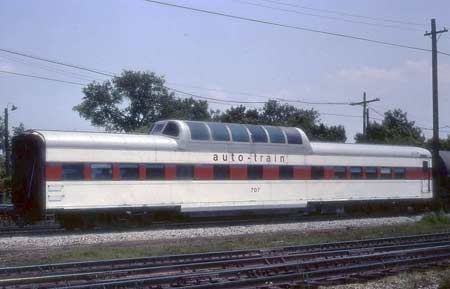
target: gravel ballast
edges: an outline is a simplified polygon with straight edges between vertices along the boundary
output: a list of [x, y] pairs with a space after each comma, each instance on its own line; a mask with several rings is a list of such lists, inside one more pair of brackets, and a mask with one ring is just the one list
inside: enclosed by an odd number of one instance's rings
[[387, 217], [385, 218], [374, 218], [307, 222], [270, 224], [222, 226], [216, 227], [178, 229], [154, 229], [135, 231], [107, 233], [98, 233], [92, 232], [83, 234], [77, 233], [72, 233], [48, 236], [24, 236], [6, 237], [0, 238], [0, 252], [5, 250], [44, 249], [66, 247], [94, 245], [98, 244], [161, 240], [204, 238], [231, 236], [236, 236], [250, 234], [266, 233], [289, 232], [297, 232], [301, 234], [324, 231], [336, 231], [349, 229], [399, 225], [415, 223], [419, 217]]

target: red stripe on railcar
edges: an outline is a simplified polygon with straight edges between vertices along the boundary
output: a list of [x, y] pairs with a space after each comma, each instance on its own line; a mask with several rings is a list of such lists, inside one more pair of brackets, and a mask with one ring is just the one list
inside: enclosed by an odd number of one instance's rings
[[139, 179], [141, 180], [145, 180], [146, 178], [146, 170], [145, 165], [141, 164], [139, 166]]
[[[334, 179], [334, 171], [333, 167], [324, 167], [324, 179]], [[347, 177], [349, 177], [348, 172], [349, 171], [347, 168]]]
[[214, 176], [213, 166], [211, 165], [196, 165], [194, 169], [194, 178], [197, 180], [212, 180]]
[[165, 165], [165, 179], [168, 180], [175, 180], [176, 178], [176, 165]]
[[118, 164], [113, 164], [112, 169], [113, 176], [112, 177], [113, 180], [120, 180], [120, 169]]
[[247, 170], [247, 166], [245, 165], [231, 165], [230, 168], [230, 179], [233, 180], [244, 180], [248, 178]]
[[60, 181], [62, 178], [62, 166], [61, 164], [47, 163], [46, 166], [46, 180], [49, 181]]
[[263, 179], [268, 180], [275, 180], [279, 179], [279, 167], [277, 166], [264, 166], [263, 169]]
[[419, 180], [423, 178], [423, 173], [421, 168], [406, 168], [406, 179], [419, 179]]
[[92, 178], [92, 173], [90, 164], [85, 164], [84, 167], [84, 179], [87, 180], [91, 180]]
[[294, 169], [293, 175], [294, 179], [307, 180], [311, 179], [311, 167], [307, 166], [295, 166]]
[[346, 167], [346, 179], [351, 179], [351, 172], [350, 167]]

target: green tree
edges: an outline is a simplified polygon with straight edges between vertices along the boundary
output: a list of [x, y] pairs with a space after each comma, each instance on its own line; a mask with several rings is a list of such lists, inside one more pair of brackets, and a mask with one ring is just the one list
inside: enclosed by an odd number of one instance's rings
[[[445, 150], [450, 151], [450, 134], [448, 134], [446, 139], [440, 139], [440, 150]], [[427, 140], [425, 146], [427, 149], [432, 150], [432, 138], [431, 138]]]
[[4, 146], [4, 120], [2, 116], [0, 116], [0, 149], [2, 152], [3, 154]]
[[24, 132], [25, 132], [25, 127], [23, 123], [18, 123], [20, 124], [16, 127], [14, 127], [12, 128], [13, 136], [14, 136], [18, 135]]
[[440, 149], [442, 150], [446, 150], [450, 151], [450, 134], [448, 134], [446, 139], [440, 139]]
[[218, 121], [232, 123], [239, 123], [258, 124], [260, 121], [260, 117], [259, 113], [257, 109], [249, 109], [242, 105], [238, 105], [240, 106], [232, 107], [221, 113], [217, 113], [213, 120]]
[[420, 146], [424, 145], [425, 139], [421, 129], [415, 125], [415, 121], [409, 121], [407, 117], [407, 113], [399, 109], [385, 111], [384, 118], [381, 123], [375, 122], [371, 122], [367, 129], [367, 135], [365, 139], [362, 134], [358, 133], [355, 137], [356, 143], [394, 144], [397, 145], [411, 145]]
[[275, 100], [268, 100], [260, 110], [254, 109], [249, 109], [242, 105], [228, 109], [223, 113], [214, 112], [214, 121], [231, 122], [259, 124], [282, 126], [289, 126], [298, 127], [304, 130], [311, 140], [345, 142], [346, 138], [345, 134], [345, 130], [343, 126], [327, 126], [319, 121], [319, 113], [313, 109], [301, 109], [289, 104], [282, 104]]
[[100, 83], [94, 81], [83, 88], [84, 97], [81, 103], [73, 108], [76, 111], [84, 118], [91, 121], [92, 125], [99, 127], [103, 127], [108, 131], [116, 131], [131, 132], [148, 127], [153, 123], [162, 119], [175, 118], [188, 118], [196, 120], [209, 119], [208, 104], [204, 101], [198, 101], [191, 98], [185, 99], [179, 99], [165, 87], [165, 80], [162, 76], [158, 76], [152, 72], [124, 71], [121, 75]]
[[345, 142], [347, 138], [346, 139], [346, 134], [344, 126], [340, 125], [336, 126], [327, 126], [322, 123], [320, 123], [320, 124], [313, 127], [310, 133], [311, 137], [311, 140], [323, 141], [334, 142]]

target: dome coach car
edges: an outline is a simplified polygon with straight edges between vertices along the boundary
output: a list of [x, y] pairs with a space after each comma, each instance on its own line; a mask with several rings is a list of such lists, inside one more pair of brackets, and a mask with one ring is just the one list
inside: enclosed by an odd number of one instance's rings
[[37, 130], [30, 130], [13, 138], [13, 204], [30, 221], [38, 220], [47, 214], [55, 214], [61, 222], [88, 217], [96, 221], [114, 216], [151, 216], [159, 212], [169, 212], [178, 215], [211, 215], [267, 212], [271, 213], [296, 212], [301, 214], [331, 210], [349, 211], [355, 209], [415, 207], [426, 205], [432, 200], [432, 183], [430, 178], [431, 154], [425, 149], [415, 147], [311, 142], [300, 128], [228, 123], [168, 120], [155, 123], [147, 135]]

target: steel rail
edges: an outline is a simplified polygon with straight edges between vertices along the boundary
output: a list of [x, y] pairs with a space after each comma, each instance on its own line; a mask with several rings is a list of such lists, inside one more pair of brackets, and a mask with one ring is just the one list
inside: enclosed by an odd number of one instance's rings
[[[216, 270], [228, 267], [245, 266], [259, 266], [269, 264], [279, 264], [295, 262], [297, 263], [302, 262], [306, 264], [308, 260], [316, 258], [315, 262], [319, 261], [325, 258], [329, 262], [333, 262], [352, 255], [361, 255], [366, 256], [371, 253], [382, 252], [394, 251], [394, 254], [407, 248], [415, 248], [435, 246], [450, 246], [450, 239], [446, 242], [442, 241], [426, 242], [403, 245], [391, 245], [375, 247], [371, 248], [351, 250], [342, 250], [323, 252], [296, 254], [289, 254], [280, 256], [276, 256], [235, 260], [205, 262], [173, 266], [148, 267], [139, 269], [95, 272], [82, 274], [72, 273], [50, 276], [43, 276], [3, 280], [0, 285], [7, 286], [25, 284], [35, 284], [48, 283], [57, 284], [63, 282], [74, 284], [75, 283], [82, 283], [94, 279], [98, 280], [103, 277], [120, 277], [132, 275], [144, 275], [148, 277], [149, 274], [160, 273], [164, 275], [171, 274], [179, 274], [183, 272], [190, 271], [194, 272], [197, 270]], [[68, 282], [73, 280], [77, 282]]]
[[[330, 270], [335, 273], [338, 270], [345, 271], [347, 267], [353, 268], [360, 268], [382, 264], [390, 261], [395, 263], [402, 260], [418, 266], [418, 261], [427, 258], [435, 260], [449, 259], [450, 255], [450, 245], [425, 248], [401, 250], [389, 252], [364, 255], [353, 257], [347, 257], [332, 259], [326, 259], [302, 262], [287, 262], [280, 264], [271, 264], [259, 266], [252, 266], [236, 269], [215, 270], [197, 273], [187, 273], [175, 275], [125, 279], [118, 279], [99, 282], [93, 282], [80, 285], [71, 285], [59, 288], [71, 289], [98, 288], [119, 288], [133, 286], [140, 288], [148, 287], [157, 288], [164, 288], [179, 287], [188, 288], [195, 285], [196, 286], [191, 288], [235, 288], [230, 285], [234, 282], [240, 286], [248, 281], [260, 284], [264, 284], [266, 276], [274, 276], [275, 279], [279, 274], [282, 278], [287, 274], [295, 273], [297, 275], [301, 275], [303, 279], [308, 278], [314, 272], [313, 276], [317, 276], [319, 272]], [[238, 281], [229, 281], [238, 279]]]
[[149, 257], [114, 259], [96, 261], [74, 262], [22, 266], [6, 267], [0, 268], [0, 278], [4, 277], [8, 275], [30, 272], [38, 272], [42, 274], [47, 271], [52, 272], [74, 268], [84, 268], [85, 271], [91, 271], [96, 267], [107, 267], [131, 266], [131, 263], [145, 264], [146, 266], [155, 265], [153, 266], [183, 264], [213, 259], [224, 260], [236, 258], [240, 257], [243, 258], [250, 256], [275, 255], [290, 252], [321, 252], [342, 249], [352, 249], [365, 248], [369, 246], [379, 246], [383, 244], [405, 244], [405, 242], [418, 242], [418, 240], [433, 240], [438, 241], [450, 238], [450, 232], [446, 233], [423, 234], [398, 237], [378, 238], [350, 241], [323, 243], [317, 244], [282, 247], [277, 247], [269, 249], [241, 250], [204, 253], [199, 253], [176, 255]]
[[[356, 281], [372, 279], [375, 277], [380, 277], [394, 273], [419, 267], [420, 268], [432, 265], [437, 265], [443, 263], [449, 264], [450, 253], [439, 254], [411, 259], [373, 262], [373, 263], [353, 265], [302, 272], [297, 272], [272, 276], [266, 276], [259, 278], [231, 281], [220, 283], [214, 283], [203, 285], [184, 286], [183, 289], [207, 289], [232, 288], [236, 289], [243, 288], [251, 288], [248, 286], [257, 286], [263, 288], [313, 288], [318, 285], [328, 285], [344, 283], [347, 280]], [[180, 287], [167, 287], [175, 289]]]
[[250, 258], [203, 262], [184, 264], [151, 267], [147, 266], [132, 266], [125, 269], [113, 269], [101, 271], [94, 271], [82, 273], [76, 272], [69, 272], [61, 274], [32, 276], [17, 278], [12, 278], [0, 280], [0, 286], [24, 284], [34, 284], [50, 282], [56, 283], [65, 281], [98, 279], [115, 276], [116, 278], [126, 276], [144, 274], [167, 274], [182, 273], [183, 271], [208, 270], [220, 269], [238, 264], [240, 266], [263, 265], [268, 263], [272, 264], [277, 263], [283, 263], [289, 261], [295, 261], [297, 262], [311, 260], [317, 258], [338, 258], [346, 256], [359, 255], [378, 252], [384, 252], [398, 250], [408, 248], [415, 248], [450, 245], [450, 240], [445, 241], [427, 242], [400, 245], [392, 245], [353, 250], [341, 250], [321, 252], [309, 253], [292, 254], [277, 256], [255, 257]]

